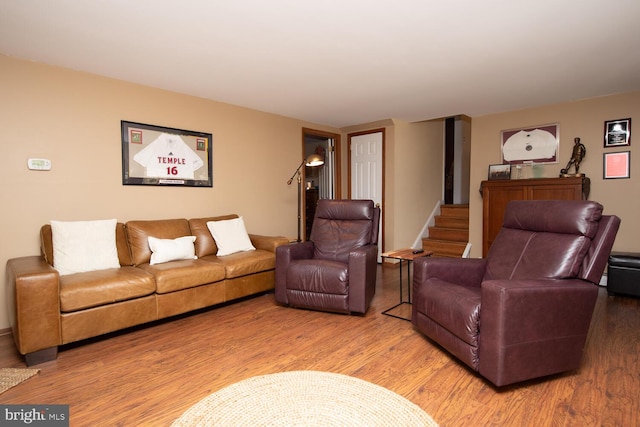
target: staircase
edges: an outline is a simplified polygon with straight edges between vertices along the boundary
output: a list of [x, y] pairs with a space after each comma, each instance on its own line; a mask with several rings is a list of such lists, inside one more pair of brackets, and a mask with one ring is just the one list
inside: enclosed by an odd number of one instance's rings
[[435, 222], [434, 226], [429, 227], [429, 238], [422, 238], [422, 246], [425, 251], [433, 251], [433, 256], [446, 257], [461, 257], [466, 247], [469, 237], [469, 207], [467, 203], [464, 205], [440, 205], [441, 213], [434, 218]]

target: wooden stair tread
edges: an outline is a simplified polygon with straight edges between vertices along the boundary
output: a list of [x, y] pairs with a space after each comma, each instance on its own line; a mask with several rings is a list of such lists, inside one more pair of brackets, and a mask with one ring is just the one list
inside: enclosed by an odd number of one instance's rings
[[424, 250], [432, 251], [434, 257], [461, 257], [465, 250], [469, 239], [469, 204], [457, 205], [445, 204], [440, 207], [441, 213], [434, 218], [435, 225], [429, 227], [429, 238], [422, 238], [422, 246]]

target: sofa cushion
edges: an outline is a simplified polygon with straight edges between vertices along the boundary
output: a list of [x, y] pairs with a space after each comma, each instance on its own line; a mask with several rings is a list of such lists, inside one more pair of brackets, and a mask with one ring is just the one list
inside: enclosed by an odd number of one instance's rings
[[257, 249], [253, 251], [241, 252], [226, 256], [221, 257], [213, 256], [208, 256], [200, 259], [216, 263], [224, 267], [226, 272], [226, 278], [231, 279], [264, 271], [273, 270], [275, 267], [275, 254], [269, 251]]
[[150, 259], [150, 264], [153, 265], [176, 260], [187, 259], [196, 259], [194, 246], [195, 236], [186, 236], [173, 239], [160, 239], [150, 236], [148, 238], [149, 246], [152, 252]]
[[[120, 266], [132, 266], [133, 264], [126, 235], [125, 224], [118, 222], [116, 225], [116, 243], [119, 261]], [[53, 247], [52, 230], [50, 224], [45, 224], [40, 228], [41, 253], [45, 260], [49, 265], [53, 266], [54, 262], [53, 257]]]
[[116, 218], [107, 220], [83, 221], [51, 221], [53, 249], [53, 266], [62, 275], [120, 267], [116, 242]]
[[188, 222], [192, 235], [196, 236], [195, 248], [197, 257], [200, 258], [210, 255], [216, 255], [218, 249], [214, 239], [207, 225], [208, 222], [213, 221], [217, 221], [238, 218], [238, 215], [234, 214], [211, 217], [189, 219]]
[[73, 274], [60, 277], [60, 306], [62, 312], [71, 312], [131, 299], [153, 294], [156, 289], [155, 281], [152, 275], [138, 268], [132, 267], [118, 267], [118, 268]]
[[149, 263], [152, 253], [148, 243], [148, 237], [150, 236], [162, 239], [173, 239], [184, 236], [191, 235], [189, 225], [186, 219], [170, 219], [166, 220], [142, 220], [128, 221], [126, 224], [128, 240], [134, 265], [139, 265]]
[[179, 260], [155, 265], [145, 264], [140, 265], [137, 267], [150, 273], [155, 277], [156, 285], [156, 293], [162, 294], [212, 283], [225, 279], [225, 268], [220, 265], [198, 259], [191, 260]]
[[242, 216], [238, 218], [219, 221], [211, 221], [206, 224], [213, 237], [218, 248], [216, 255], [220, 257], [233, 254], [239, 252], [255, 250], [248, 235]]

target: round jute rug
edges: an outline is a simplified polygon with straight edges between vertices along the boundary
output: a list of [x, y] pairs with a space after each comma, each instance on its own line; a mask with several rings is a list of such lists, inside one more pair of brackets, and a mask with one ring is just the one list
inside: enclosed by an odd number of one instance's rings
[[315, 371], [292, 371], [253, 377], [239, 382], [224, 388], [210, 395], [194, 405], [171, 425], [175, 427], [188, 426], [344, 426], [421, 426], [438, 427], [437, 423], [419, 407], [403, 397], [383, 387], [352, 377], [340, 374]]

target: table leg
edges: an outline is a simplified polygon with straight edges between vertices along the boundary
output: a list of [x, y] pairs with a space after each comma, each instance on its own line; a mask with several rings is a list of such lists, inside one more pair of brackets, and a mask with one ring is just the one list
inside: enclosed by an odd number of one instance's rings
[[412, 284], [411, 279], [411, 261], [407, 260], [407, 289], [408, 299], [408, 303], [411, 304], [411, 288]]
[[[399, 291], [400, 299], [399, 303], [383, 311], [382, 314], [393, 317], [403, 320], [409, 321], [412, 319], [399, 316], [389, 313], [392, 310], [404, 304], [411, 304], [411, 293], [410, 289], [411, 285], [411, 279], [410, 275], [411, 273], [410, 268], [411, 260], [405, 260], [399, 259]], [[407, 278], [408, 290], [407, 288], [408, 301], [404, 301], [403, 296], [403, 276], [402, 265], [403, 261], [407, 261]]]

